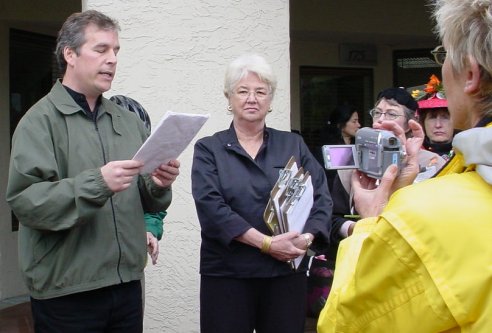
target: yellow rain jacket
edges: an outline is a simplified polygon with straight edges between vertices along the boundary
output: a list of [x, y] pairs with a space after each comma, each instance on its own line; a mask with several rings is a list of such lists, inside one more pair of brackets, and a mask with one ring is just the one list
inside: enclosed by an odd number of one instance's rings
[[492, 332], [492, 185], [492, 128], [477, 128], [457, 134], [453, 143], [458, 154], [445, 168], [438, 177], [401, 189], [394, 194], [382, 214], [378, 217], [365, 219], [357, 223], [354, 234], [341, 242], [338, 254], [333, 286], [325, 308], [321, 312], [318, 323], [318, 333], [339, 332], [416, 333], [439, 332]]

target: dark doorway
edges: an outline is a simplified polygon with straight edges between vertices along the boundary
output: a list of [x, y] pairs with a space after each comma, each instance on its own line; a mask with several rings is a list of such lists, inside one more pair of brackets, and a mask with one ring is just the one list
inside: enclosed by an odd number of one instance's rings
[[320, 134], [324, 127], [331, 113], [337, 105], [348, 104], [355, 106], [360, 114], [361, 125], [366, 126], [369, 120], [369, 116], [366, 112], [373, 106], [373, 69], [341, 68], [311, 67], [300, 67], [300, 93], [301, 133], [307, 145], [313, 150], [323, 144], [320, 139]]
[[[10, 95], [10, 133], [11, 137], [19, 121], [25, 113], [32, 105], [49, 92], [56, 76], [56, 66], [54, 66], [54, 56], [53, 54], [57, 39], [53, 37], [15, 29], [10, 29], [9, 55], [10, 61], [9, 73]], [[18, 230], [18, 222], [12, 212], [12, 231]]]

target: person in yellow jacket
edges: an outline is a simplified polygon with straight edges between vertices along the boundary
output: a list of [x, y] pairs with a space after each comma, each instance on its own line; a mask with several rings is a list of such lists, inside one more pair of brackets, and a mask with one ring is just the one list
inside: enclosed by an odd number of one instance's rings
[[[389, 167], [378, 187], [360, 172], [353, 177], [356, 208], [364, 218], [355, 226], [353, 235], [341, 242], [332, 290], [318, 321], [318, 333], [339, 332], [410, 332], [491, 332], [492, 326], [492, 2], [482, 0], [434, 0], [433, 14], [443, 46], [435, 50], [436, 61], [443, 62], [442, 75], [454, 128], [464, 130], [453, 139], [454, 156], [436, 177], [411, 186], [401, 187], [412, 182], [405, 169], [398, 174], [395, 166]], [[401, 188], [393, 193], [395, 187]]]

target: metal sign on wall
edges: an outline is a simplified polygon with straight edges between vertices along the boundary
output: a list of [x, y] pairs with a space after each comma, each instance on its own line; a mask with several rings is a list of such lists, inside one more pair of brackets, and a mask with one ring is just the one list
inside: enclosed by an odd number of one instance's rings
[[375, 45], [371, 44], [339, 44], [339, 60], [342, 65], [348, 65], [377, 66], [377, 49]]

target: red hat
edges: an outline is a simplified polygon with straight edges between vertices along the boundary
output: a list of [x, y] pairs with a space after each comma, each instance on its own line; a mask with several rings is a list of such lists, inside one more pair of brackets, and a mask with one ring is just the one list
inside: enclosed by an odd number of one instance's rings
[[418, 104], [418, 109], [443, 108], [447, 108], [447, 102], [442, 84], [440, 80], [433, 74], [430, 78], [428, 83], [426, 84], [422, 90], [418, 89], [412, 91], [412, 95]]
[[448, 106], [447, 101], [444, 96], [438, 96], [441, 94], [437, 93], [432, 95], [427, 99], [420, 100], [416, 103], [418, 103], [418, 107], [419, 109], [440, 108], [447, 108]]

